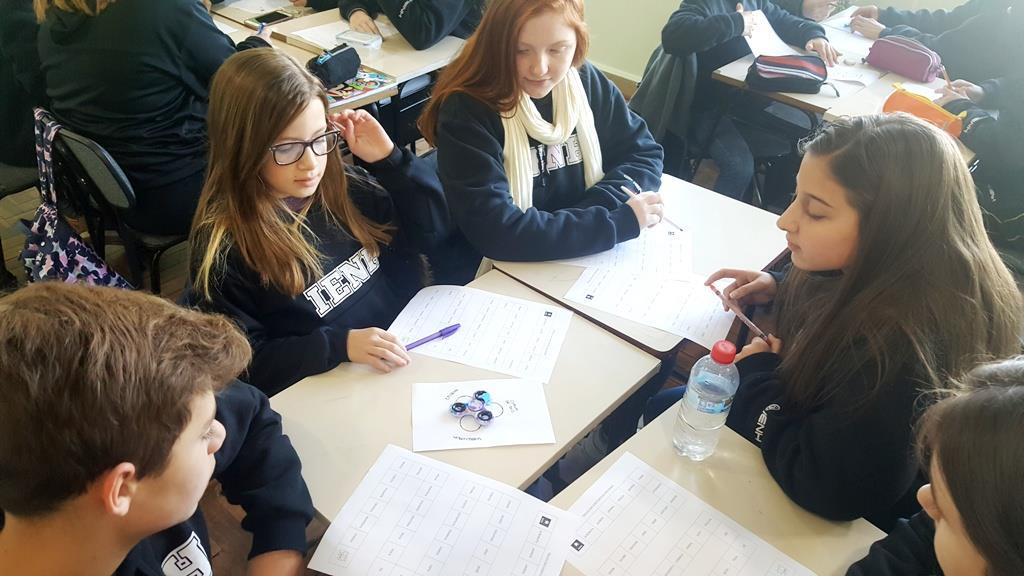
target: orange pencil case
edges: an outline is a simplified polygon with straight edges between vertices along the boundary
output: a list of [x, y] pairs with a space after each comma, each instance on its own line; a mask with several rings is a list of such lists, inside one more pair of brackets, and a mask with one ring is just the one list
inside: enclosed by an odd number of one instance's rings
[[893, 84], [896, 89], [887, 99], [883, 105], [883, 112], [905, 112], [929, 122], [950, 134], [955, 138], [959, 138], [962, 131], [965, 114], [955, 115], [924, 96], [907, 91], [900, 83]]

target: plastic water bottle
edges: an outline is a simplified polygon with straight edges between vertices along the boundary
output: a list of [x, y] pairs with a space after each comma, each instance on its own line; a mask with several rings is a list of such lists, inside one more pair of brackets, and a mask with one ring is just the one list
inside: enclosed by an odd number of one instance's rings
[[736, 348], [732, 343], [723, 340], [715, 343], [710, 354], [698, 360], [692, 369], [686, 391], [680, 406], [673, 437], [673, 445], [678, 453], [695, 461], [702, 461], [711, 455], [714, 451], [737, 389], [739, 385], [739, 375], [734, 363]]

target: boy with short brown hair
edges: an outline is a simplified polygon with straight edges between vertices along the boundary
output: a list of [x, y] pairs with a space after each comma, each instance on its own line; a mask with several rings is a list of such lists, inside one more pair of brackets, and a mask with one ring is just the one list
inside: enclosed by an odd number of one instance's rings
[[242, 525], [253, 534], [249, 574], [300, 574], [306, 545], [305, 528], [314, 513], [297, 456], [281, 429], [280, 420], [260, 391], [233, 380], [245, 367], [251, 355], [246, 339], [229, 320], [181, 308], [159, 298], [131, 291], [55, 283], [33, 284], [0, 301], [0, 486], [0, 542], [0, 573], [16, 569], [19, 574], [96, 574], [211, 575], [205, 522], [197, 507], [211, 477], [218, 478], [228, 499], [247, 510]]

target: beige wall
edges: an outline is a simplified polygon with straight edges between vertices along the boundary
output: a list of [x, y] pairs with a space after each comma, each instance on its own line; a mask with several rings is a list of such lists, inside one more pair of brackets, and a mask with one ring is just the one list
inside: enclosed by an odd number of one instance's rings
[[[589, 60], [604, 71], [638, 82], [650, 54], [660, 42], [661, 29], [671, 13], [679, 6], [681, 0], [585, 0], [587, 20], [592, 38]], [[959, 5], [963, 0], [892, 0], [879, 2], [880, 6], [896, 6], [902, 8], [939, 8]]]

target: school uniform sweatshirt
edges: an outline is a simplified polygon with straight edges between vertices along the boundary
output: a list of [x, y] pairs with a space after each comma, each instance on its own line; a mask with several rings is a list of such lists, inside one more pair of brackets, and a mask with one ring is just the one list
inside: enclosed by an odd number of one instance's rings
[[979, 162], [973, 174], [978, 190], [978, 199], [985, 215], [985, 223], [990, 236], [998, 248], [1012, 250], [1019, 255], [1024, 254], [1024, 155], [1020, 150], [1020, 136], [1024, 131], [1024, 72], [1016, 76], [990, 80], [980, 83], [986, 94], [979, 106], [966, 99], [955, 100], [945, 105], [946, 109], [955, 114], [966, 113], [966, 119], [960, 140], [977, 155]]
[[[51, 9], [39, 32], [39, 54], [52, 111], [63, 125], [95, 140], [112, 155], [135, 188], [159, 187], [202, 172], [206, 164], [206, 114], [210, 79], [224, 61], [237, 50], [235, 44], [215, 26], [201, 0], [134, 0], [110, 3], [97, 17]], [[269, 46], [262, 38], [250, 37], [238, 49]]]
[[[277, 550], [293, 550], [304, 554], [307, 548], [305, 530], [314, 514], [311, 499], [301, 473], [301, 463], [287, 436], [283, 434], [280, 416], [272, 410], [265, 395], [248, 384], [234, 382], [216, 396], [216, 418], [225, 428], [226, 436], [222, 446], [215, 456], [216, 463], [213, 478], [219, 481], [228, 501], [243, 508], [246, 513], [241, 526], [253, 535], [250, 557]], [[211, 575], [208, 528], [200, 509], [188, 520], [143, 539], [128, 554], [113, 576], [165, 576], [170, 574]], [[0, 529], [3, 525], [3, 514], [0, 510]]]
[[[602, 153], [604, 179], [588, 188], [585, 181], [581, 150], [576, 132], [561, 146], [545, 146], [530, 138], [530, 154], [533, 159], [533, 207], [523, 211], [513, 203], [504, 167], [504, 130], [498, 113], [483, 102], [465, 94], [452, 94], [441, 107], [437, 130], [438, 167], [458, 233], [450, 242], [445, 256], [432, 260], [435, 271], [448, 270], [451, 281], [462, 283], [472, 279], [482, 256], [497, 260], [516, 261], [543, 261], [581, 256], [603, 251], [639, 235], [639, 224], [620, 186], [634, 187], [624, 176], [629, 175], [645, 190], [659, 190], [664, 155], [642, 119], [628, 108], [622, 94], [603, 74], [587, 62], [579, 72], [594, 118]], [[554, 114], [551, 94], [535, 103], [542, 117], [551, 123]]]
[[[712, 80], [711, 75], [718, 68], [750, 54], [750, 50], [743, 36], [744, 24], [743, 16], [736, 11], [737, 0], [685, 0], [671, 16], [662, 31], [662, 47], [666, 53], [681, 57], [696, 53], [698, 64], [698, 81], [693, 106], [699, 112], [719, 106], [724, 98], [729, 98], [729, 89], [723, 84]], [[780, 38], [788, 44], [803, 47], [809, 41], [816, 38], [826, 38], [824, 28], [818, 23], [794, 15], [778, 7], [769, 0], [742, 0], [744, 11], [761, 10]]]
[[[390, 157], [369, 166], [373, 176], [358, 168], [349, 168], [348, 191], [359, 210], [372, 221], [395, 225], [392, 242], [375, 258], [344, 229], [337, 226], [314, 197], [304, 220], [322, 257], [323, 276], [311, 279], [301, 294], [292, 297], [262, 283], [258, 272], [246, 265], [235, 246], [230, 249], [222, 267], [216, 271], [211, 301], [189, 289], [183, 300], [205, 310], [222, 313], [234, 319], [245, 332], [254, 350], [246, 380], [270, 396], [308, 376], [325, 372], [348, 360], [347, 345], [349, 330], [373, 327], [386, 329], [421, 285], [417, 253], [429, 247], [447, 232], [447, 209], [441, 187], [433, 168], [406, 149], [396, 146]], [[202, 254], [202, 248], [193, 247], [193, 255]]]
[[897, 522], [896, 526], [885, 538], [874, 543], [866, 557], [852, 565], [845, 576], [937, 576], [943, 574], [936, 558], [934, 545], [935, 531], [934, 521], [923, 511], [916, 514], [908, 520], [902, 519]]
[[912, 11], [887, 8], [879, 11], [879, 21], [886, 26], [880, 36], [898, 35], [913, 38], [938, 53], [951, 78], [968, 80], [975, 83], [1009, 74], [1018, 69], [1024, 53], [1024, 41], [1020, 35], [1024, 25], [1024, 5], [1009, 9], [1018, 0], [970, 0], [951, 10], [924, 10]]
[[33, 12], [31, 0], [0, 0], [0, 53], [0, 126], [4, 127], [3, 136], [0, 140], [0, 162], [13, 165], [31, 167], [36, 165], [34, 139], [34, 128], [33, 107], [46, 105], [45, 87], [40, 69], [37, 45], [38, 26]]
[[355, 10], [364, 10], [372, 19], [381, 14], [385, 14], [406, 40], [417, 50], [424, 50], [436, 44], [449, 35], [467, 39], [479, 24], [483, 14], [484, 4], [483, 0], [314, 0], [313, 6], [318, 10], [326, 9], [321, 7], [335, 1], [341, 15], [347, 21]]
[[[835, 387], [836, 392], [822, 404], [808, 410], [799, 410], [787, 400], [786, 387], [778, 372], [780, 357], [772, 352], [750, 355], [736, 363], [741, 382], [727, 419], [728, 426], [761, 449], [768, 470], [786, 494], [801, 507], [830, 520], [846, 521], [864, 517], [883, 530], [889, 530], [898, 518], [916, 513], [920, 509], [915, 492], [924, 482], [915, 457], [913, 426], [920, 414], [918, 403], [920, 382], [913, 367], [905, 363], [875, 389], [877, 364], [868, 359], [861, 360], [860, 370]], [[851, 350], [849, 354], [854, 362], [861, 351]]]

